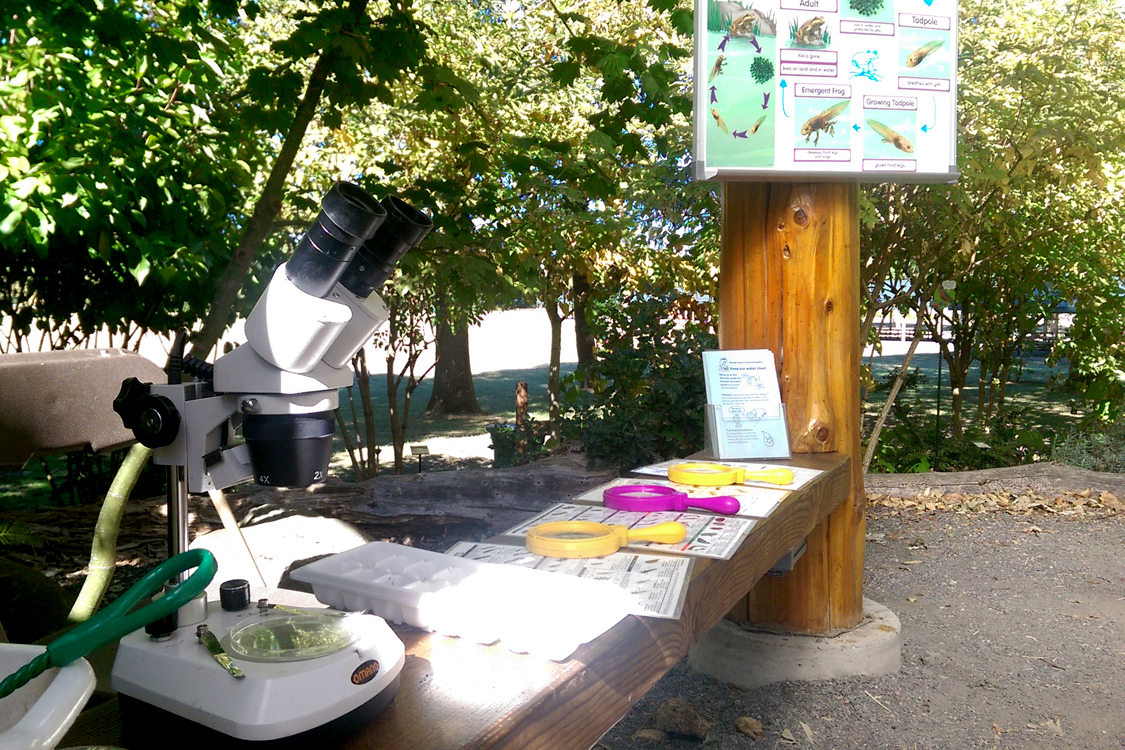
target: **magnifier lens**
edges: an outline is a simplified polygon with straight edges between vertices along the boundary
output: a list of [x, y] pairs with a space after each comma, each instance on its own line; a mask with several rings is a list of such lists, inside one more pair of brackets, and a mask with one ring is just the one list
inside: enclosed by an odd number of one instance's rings
[[645, 527], [630, 529], [624, 526], [582, 521], [563, 521], [540, 524], [533, 527], [527, 532], [525, 540], [527, 550], [546, 557], [567, 558], [585, 558], [606, 556], [635, 541], [652, 541], [664, 543], [677, 543], [686, 537], [686, 529], [683, 524], [676, 522], [667, 522]]
[[554, 532], [544, 534], [545, 538], [573, 541], [585, 541], [598, 538], [599, 535], [587, 532], [559, 530]]
[[742, 482], [745, 472], [733, 468], [711, 463], [684, 463], [670, 466], [668, 470], [668, 477], [671, 481], [679, 483], [700, 486], [722, 486]]

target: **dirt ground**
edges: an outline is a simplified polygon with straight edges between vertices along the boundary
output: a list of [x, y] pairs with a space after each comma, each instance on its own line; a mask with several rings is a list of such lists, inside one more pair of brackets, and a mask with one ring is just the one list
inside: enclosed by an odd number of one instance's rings
[[[732, 687], [693, 672], [684, 659], [601, 741], [600, 750], [706, 747], [710, 750], [769, 748], [1125, 748], [1125, 517], [1079, 518], [1047, 514], [970, 513], [877, 507], [868, 512], [865, 596], [889, 607], [902, 620], [902, 667], [897, 674], [799, 683], [782, 683], [751, 690]], [[645, 740], [656, 709], [672, 698], [683, 698], [715, 726], [705, 741], [675, 735]], [[755, 741], [735, 728], [736, 719], [749, 716], [761, 722], [764, 734]]]

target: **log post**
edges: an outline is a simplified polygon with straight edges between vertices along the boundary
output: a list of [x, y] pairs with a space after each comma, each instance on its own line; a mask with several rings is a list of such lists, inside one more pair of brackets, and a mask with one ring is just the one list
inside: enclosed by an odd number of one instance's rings
[[718, 321], [720, 349], [771, 349], [776, 355], [782, 400], [786, 405], [792, 453], [839, 452], [851, 458], [852, 490], [848, 499], [809, 535], [806, 553], [786, 577], [765, 577], [729, 615], [739, 621], [788, 632], [830, 635], [855, 626], [862, 617], [862, 585], [865, 525], [859, 406], [859, 230], [857, 185], [844, 183], [826, 184], [723, 182], [722, 249]]

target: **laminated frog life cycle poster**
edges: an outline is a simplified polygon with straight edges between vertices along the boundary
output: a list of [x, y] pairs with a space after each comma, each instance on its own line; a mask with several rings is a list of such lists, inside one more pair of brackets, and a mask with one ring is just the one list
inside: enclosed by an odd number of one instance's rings
[[957, 178], [956, 155], [957, 0], [697, 0], [695, 51], [695, 157], [698, 177], [725, 179], [815, 178], [869, 182], [951, 182]]

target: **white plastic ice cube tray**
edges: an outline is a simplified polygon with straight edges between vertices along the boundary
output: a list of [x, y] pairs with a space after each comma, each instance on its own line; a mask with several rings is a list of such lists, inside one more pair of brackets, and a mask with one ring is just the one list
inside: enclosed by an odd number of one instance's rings
[[630, 594], [613, 583], [507, 565], [477, 561], [386, 542], [374, 542], [318, 560], [290, 573], [294, 579], [310, 583], [318, 600], [338, 609], [352, 611], [370, 610], [384, 619], [486, 644], [498, 641], [514, 652], [537, 654], [553, 660], [565, 660], [580, 644], [593, 639], [617, 623], [630, 609]]

